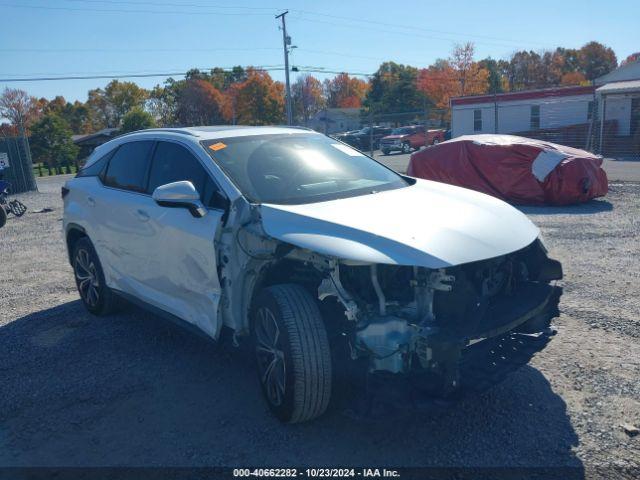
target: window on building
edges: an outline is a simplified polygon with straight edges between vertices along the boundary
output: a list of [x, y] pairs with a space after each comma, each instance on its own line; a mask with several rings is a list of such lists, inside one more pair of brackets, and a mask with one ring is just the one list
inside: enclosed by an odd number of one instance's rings
[[533, 105], [535, 106], [531, 106], [530, 115], [530, 126], [531, 130], [536, 130], [540, 128], [540, 106], [538, 105]]
[[474, 112], [474, 130], [475, 132], [482, 131], [482, 110], [480, 109], [475, 109]]
[[593, 101], [589, 101], [588, 103], [587, 120], [590, 121], [593, 119], [595, 104], [595, 102]]

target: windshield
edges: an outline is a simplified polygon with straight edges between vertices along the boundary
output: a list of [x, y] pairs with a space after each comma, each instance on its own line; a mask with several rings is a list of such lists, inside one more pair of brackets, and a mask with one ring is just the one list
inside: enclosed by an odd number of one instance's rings
[[316, 133], [243, 136], [201, 142], [210, 156], [226, 173], [248, 200], [256, 203], [301, 204], [367, 194], [407, 186], [407, 182], [399, 175], [356, 150], [325, 136]]
[[391, 134], [394, 135], [403, 135], [412, 133], [413, 128], [404, 127], [400, 127], [402, 128], [397, 128], [393, 130]]

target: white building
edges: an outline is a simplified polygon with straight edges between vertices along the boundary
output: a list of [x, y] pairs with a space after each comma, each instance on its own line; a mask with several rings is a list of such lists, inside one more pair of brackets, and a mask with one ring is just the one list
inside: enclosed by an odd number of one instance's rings
[[606, 154], [616, 155], [639, 154], [640, 148], [640, 60], [619, 68], [595, 80], [593, 86], [574, 86], [464, 97], [451, 98], [452, 120], [452, 137], [471, 134], [490, 133], [506, 133], [544, 139], [567, 145], [594, 150]]
[[309, 119], [308, 126], [317, 131], [323, 133], [328, 134], [360, 129], [362, 126], [359, 108], [328, 108], [319, 112]]
[[452, 137], [471, 134], [492, 133], [524, 134], [540, 130], [555, 129], [582, 124], [586, 125], [590, 122], [595, 98], [595, 88], [590, 86], [556, 88], [464, 97], [451, 98], [452, 116]]

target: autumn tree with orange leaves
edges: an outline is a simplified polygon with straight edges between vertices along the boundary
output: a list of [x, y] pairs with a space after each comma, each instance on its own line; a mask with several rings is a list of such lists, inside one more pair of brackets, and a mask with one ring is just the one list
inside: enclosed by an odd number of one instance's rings
[[176, 117], [179, 124], [184, 126], [207, 125], [213, 125], [223, 123], [224, 121], [222, 112], [224, 99], [220, 91], [207, 81], [199, 79], [190, 79], [185, 81], [178, 92], [177, 99]]
[[450, 98], [455, 96], [474, 95], [487, 93], [489, 85], [489, 71], [474, 60], [474, 47], [472, 43], [467, 43], [455, 47], [449, 59], [437, 61], [434, 65], [419, 71], [417, 81], [419, 90], [423, 92], [433, 103], [438, 109], [448, 109]]
[[345, 73], [341, 73], [332, 79], [325, 80], [324, 85], [324, 89], [328, 108], [360, 108], [368, 90], [368, 85], [365, 81], [352, 77]]
[[246, 71], [247, 77], [243, 82], [234, 84], [227, 91], [227, 108], [225, 109], [227, 121], [231, 121], [230, 114], [235, 119], [235, 123], [249, 125], [267, 125], [280, 124], [284, 122], [284, 87], [281, 82], [274, 81], [268, 72], [250, 68]]

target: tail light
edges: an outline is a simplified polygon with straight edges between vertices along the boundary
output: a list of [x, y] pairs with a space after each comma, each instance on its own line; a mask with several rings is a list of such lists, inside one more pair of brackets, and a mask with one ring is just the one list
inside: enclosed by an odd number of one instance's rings
[[61, 197], [64, 199], [70, 191], [70, 189], [64, 186], [61, 189]]

